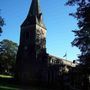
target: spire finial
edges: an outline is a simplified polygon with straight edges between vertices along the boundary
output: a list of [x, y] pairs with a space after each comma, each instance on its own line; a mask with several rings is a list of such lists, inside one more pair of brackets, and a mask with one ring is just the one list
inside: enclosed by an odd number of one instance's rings
[[32, 0], [32, 1], [29, 13], [30, 16], [38, 16], [41, 12], [39, 2], [39, 0]]

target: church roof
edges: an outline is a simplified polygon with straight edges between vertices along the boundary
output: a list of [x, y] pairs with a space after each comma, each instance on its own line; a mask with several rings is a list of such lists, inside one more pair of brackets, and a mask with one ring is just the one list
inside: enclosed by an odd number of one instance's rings
[[60, 66], [61, 64], [72, 67], [76, 67], [77, 63], [74, 63], [68, 60], [57, 57], [52, 55], [48, 54], [49, 58], [49, 63], [53, 65], [59, 64]]
[[33, 25], [37, 24], [42, 27], [46, 29], [46, 28], [43, 22], [42, 17], [42, 13], [41, 13], [39, 0], [32, 0], [30, 8], [26, 19], [22, 25], [22, 26], [29, 25]]
[[39, 0], [32, 0], [31, 6], [28, 14], [30, 16], [35, 16], [33, 15], [38, 16], [41, 12], [39, 2]]

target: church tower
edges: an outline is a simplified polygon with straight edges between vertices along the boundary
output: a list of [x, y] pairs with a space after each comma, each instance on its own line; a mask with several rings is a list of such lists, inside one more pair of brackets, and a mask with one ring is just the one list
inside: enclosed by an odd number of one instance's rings
[[42, 13], [40, 9], [39, 2], [39, 0], [32, 0], [31, 4], [30, 9], [26, 18], [24, 22], [22, 23], [21, 28], [20, 38], [20, 42], [17, 54], [16, 65], [16, 78], [21, 82], [28, 82], [32, 81], [32, 82], [40, 80], [40, 79], [42, 76], [42, 72], [44, 71], [47, 64], [47, 60], [45, 59], [46, 57], [46, 28], [43, 22], [42, 17]]

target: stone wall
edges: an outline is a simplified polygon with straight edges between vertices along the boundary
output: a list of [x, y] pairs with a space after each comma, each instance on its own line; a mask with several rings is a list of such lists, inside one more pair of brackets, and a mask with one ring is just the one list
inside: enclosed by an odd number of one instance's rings
[[61, 82], [65, 79], [68, 79], [68, 76], [67, 75], [70, 69], [76, 66], [77, 64], [74, 63], [70, 61], [59, 58], [48, 54], [48, 82], [51, 83], [56, 83]]

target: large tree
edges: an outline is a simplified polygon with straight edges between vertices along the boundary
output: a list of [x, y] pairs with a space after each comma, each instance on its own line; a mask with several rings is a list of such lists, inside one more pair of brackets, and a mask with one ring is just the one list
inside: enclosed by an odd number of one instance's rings
[[13, 73], [14, 71], [14, 69], [16, 57], [18, 46], [15, 42], [5, 39], [1, 41], [0, 44], [0, 72], [3, 73]]
[[79, 69], [80, 72], [78, 72], [79, 74], [77, 75], [80, 75], [79, 78], [83, 77], [82, 78], [82, 82], [80, 83], [83, 83], [83, 89], [81, 90], [90, 90], [90, 85], [89, 87], [90, 82], [89, 84], [89, 79], [88, 79], [90, 75], [90, 0], [68, 0], [68, 2], [66, 4], [71, 6], [75, 6], [76, 4], [77, 8], [76, 12], [70, 13], [70, 15], [71, 15], [77, 19], [78, 21], [77, 26], [78, 24], [78, 29], [72, 31], [75, 33], [75, 38], [72, 42], [72, 45], [78, 47], [80, 49], [81, 53], [78, 57], [79, 61], [81, 62], [78, 69]]
[[81, 53], [81, 56], [80, 54], [79, 59], [82, 64], [86, 64], [90, 65], [90, 0], [68, 0], [67, 5], [74, 6], [72, 5], [77, 5], [77, 11], [74, 13], [69, 14], [73, 16], [78, 20], [78, 23], [77, 24], [79, 29], [77, 30], [73, 30], [73, 32], [74, 32], [76, 37], [75, 38], [72, 43], [72, 45], [78, 47], [80, 49]]

